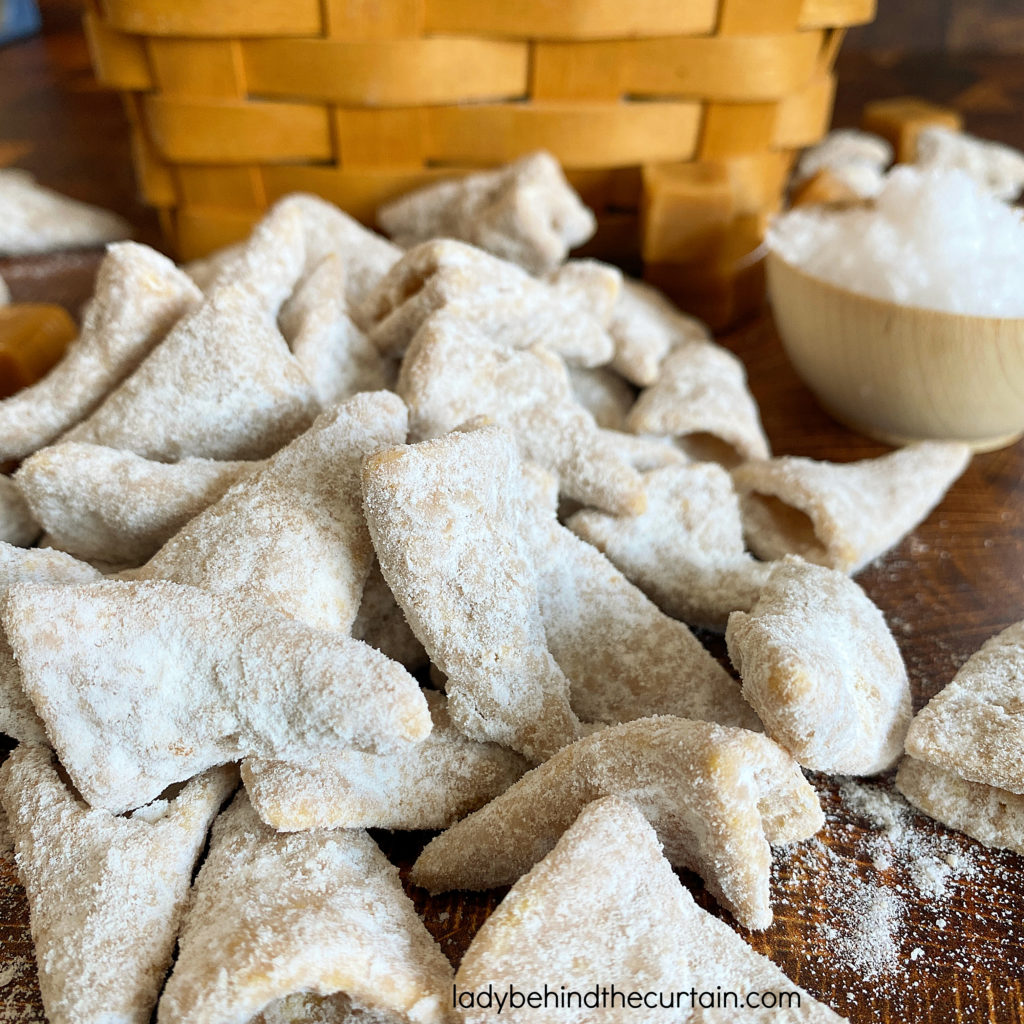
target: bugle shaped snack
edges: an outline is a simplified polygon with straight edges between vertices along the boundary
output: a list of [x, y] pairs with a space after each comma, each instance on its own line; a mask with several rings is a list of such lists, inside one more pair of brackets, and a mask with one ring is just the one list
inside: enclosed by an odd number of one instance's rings
[[449, 719], [446, 697], [435, 691], [423, 691], [434, 725], [428, 738], [406, 750], [379, 755], [352, 750], [331, 752], [298, 763], [250, 758], [243, 763], [242, 773], [248, 795], [261, 819], [279, 831], [337, 828], [443, 829], [504, 791], [530, 767], [526, 760], [495, 743], [482, 743], [466, 738]]
[[992, 848], [1005, 849], [1024, 855], [1024, 796], [962, 777], [954, 771], [908, 756], [902, 760], [896, 776], [896, 786], [911, 804], [929, 816], [949, 827], [965, 833]]
[[180, 317], [192, 309], [202, 297], [198, 289], [170, 260], [145, 246], [133, 243], [111, 245], [99, 268], [94, 294], [85, 311], [80, 335], [68, 347], [61, 361], [36, 383], [0, 401], [0, 460], [19, 459], [46, 445], [90, 414], [117, 385], [134, 371]]
[[365, 583], [357, 617], [352, 626], [352, 637], [362, 640], [412, 671], [423, 668], [429, 660], [421, 642], [413, 633], [380, 570], [379, 564], [375, 556]]
[[[0, 542], [0, 606], [10, 587], [23, 582], [35, 582], [56, 585], [71, 585], [93, 582], [101, 578], [101, 574], [90, 566], [62, 552], [38, 548], [25, 549]], [[22, 688], [21, 675], [6, 637], [0, 629], [0, 732], [24, 743], [45, 744], [49, 742], [31, 701]]]
[[725, 348], [707, 340], [691, 340], [678, 345], [662, 362], [656, 382], [642, 391], [627, 420], [627, 427], [635, 433], [672, 436], [694, 460], [715, 461], [728, 468], [750, 459], [766, 459], [769, 454], [768, 443], [761, 426], [758, 408], [747, 387], [745, 369], [739, 359]]
[[760, 929], [770, 925], [769, 880], [771, 857], [769, 844], [784, 844], [812, 836], [824, 823], [817, 796], [788, 754], [766, 736], [709, 723], [664, 716], [611, 726], [576, 742], [531, 771], [500, 796], [431, 841], [413, 866], [410, 880], [434, 892], [452, 889], [486, 889], [514, 882], [549, 852], [587, 803], [608, 795], [632, 799], [656, 830], [672, 865], [698, 871], [712, 895], [746, 927]]
[[966, 779], [1024, 796], [1024, 724], [1021, 713], [1024, 709], [1024, 621], [1009, 627], [990, 639], [964, 663], [952, 681], [929, 701], [914, 719], [906, 738], [906, 751], [915, 758], [956, 773]]
[[644, 506], [641, 477], [604, 438], [591, 415], [574, 399], [564, 362], [539, 345], [526, 350], [512, 350], [493, 345], [469, 320], [451, 311], [433, 315], [417, 334], [403, 362], [396, 389], [409, 405], [411, 435], [418, 438], [437, 437], [476, 417], [489, 416], [496, 425], [506, 428], [516, 439], [521, 456], [557, 473], [563, 495], [617, 513], [640, 512]]
[[[402, 257], [355, 312], [356, 320], [365, 328], [371, 341], [386, 355], [400, 356], [409, 346], [413, 337], [431, 315], [445, 308], [457, 309], [479, 332], [501, 347], [520, 349], [541, 343], [575, 365], [596, 366], [610, 361], [614, 344], [603, 327], [611, 302], [593, 303], [588, 289], [580, 285], [577, 275], [559, 287], [533, 278], [519, 268], [464, 243], [441, 238], [416, 247]], [[600, 274], [602, 285], [614, 295], [619, 279], [610, 282], [603, 269]]]
[[134, 372], [113, 391], [92, 415], [67, 434], [66, 439], [128, 449], [153, 460], [174, 461], [189, 456], [223, 459], [258, 459], [270, 454], [307, 427], [317, 413], [317, 404], [312, 389], [259, 295], [244, 284], [219, 286], [194, 312], [182, 318]]
[[603, 429], [624, 430], [626, 418], [635, 398], [633, 390], [623, 378], [603, 367], [592, 368], [569, 367], [569, 378], [573, 396], [593, 417], [598, 426]]
[[0, 475], [0, 542], [11, 544], [17, 546], [28, 546], [40, 535], [41, 525], [32, 513], [20, 486], [9, 477]]
[[583, 721], [616, 723], [659, 714], [712, 721], [757, 730], [761, 727], [735, 682], [682, 623], [666, 616], [600, 552], [576, 536], [556, 520], [554, 479], [530, 464], [523, 468], [531, 514], [524, 528], [537, 572], [541, 611], [549, 650], [570, 680], [572, 708]]
[[658, 381], [661, 364], [672, 348], [690, 342], [711, 341], [711, 333], [702, 322], [680, 310], [657, 289], [640, 281], [624, 278], [609, 328], [615, 345], [611, 368], [638, 387], [649, 387]]
[[726, 633], [729, 655], [743, 682], [743, 693], [761, 718], [767, 732], [807, 768], [836, 774], [871, 775], [892, 767], [901, 755], [912, 713], [910, 689], [902, 657], [881, 612], [858, 586], [841, 573], [788, 556], [774, 565], [751, 612], [736, 611], [730, 616]]
[[363, 1009], [370, 1020], [440, 1024], [451, 1021], [448, 1010], [452, 969], [416, 913], [399, 880], [398, 871], [362, 830], [339, 830], [281, 834], [261, 823], [243, 792], [214, 823], [209, 852], [197, 877], [179, 941], [179, 957], [159, 1003], [158, 1024], [248, 1024], [251, 1020], [276, 1021], [289, 1018], [287, 1009], [306, 1010], [297, 1020], [346, 1020], [345, 1009]]
[[597, 548], [666, 613], [685, 622], [723, 631], [731, 611], [750, 610], [768, 576], [771, 565], [755, 560], [745, 550], [739, 503], [728, 472], [714, 462], [657, 468], [643, 475], [648, 504], [645, 512], [635, 516], [614, 516], [591, 509], [580, 510], [566, 522], [572, 531]]
[[345, 268], [345, 300], [351, 310], [361, 303], [402, 254], [402, 250], [380, 235], [368, 229], [338, 207], [320, 197], [305, 193], [293, 193], [279, 200], [274, 209], [297, 212], [302, 220], [306, 255], [305, 274], [310, 274], [328, 255], [335, 255]]
[[322, 414], [311, 427], [179, 531], [144, 566], [127, 574], [132, 579], [166, 579], [220, 593], [232, 593], [257, 601], [311, 626], [348, 633], [357, 615], [364, 584], [373, 559], [373, 548], [363, 519], [360, 474], [364, 456], [406, 439], [406, 411], [401, 399], [389, 392], [363, 393]]
[[430, 731], [430, 718], [416, 682], [403, 669], [364, 644], [333, 632], [313, 629], [244, 599], [167, 582], [104, 582], [73, 587], [21, 584], [10, 589], [1, 619], [22, 674], [23, 682], [75, 787], [91, 805], [120, 813], [153, 800], [165, 787], [216, 765], [253, 755], [283, 759], [303, 758], [312, 750], [351, 746], [384, 750], [424, 738]]
[[131, 236], [130, 226], [120, 217], [109, 211], [75, 200], [39, 185], [30, 173], [19, 169], [0, 169], [0, 256], [24, 256], [99, 245]]
[[299, 286], [279, 314], [279, 324], [295, 356], [310, 382], [322, 408], [351, 397], [358, 392], [379, 390], [388, 386], [391, 377], [380, 354], [351, 319], [345, 299], [344, 287], [346, 274], [340, 258], [332, 253], [327, 256]]
[[749, 463], [734, 470], [733, 481], [740, 494], [746, 539], [753, 552], [763, 559], [777, 559], [790, 552], [808, 561], [853, 574], [898, 542], [927, 516], [968, 464], [971, 454], [968, 445], [956, 442], [920, 442], [878, 458], [840, 464], [790, 456]]
[[46, 531], [51, 545], [84, 560], [97, 560], [115, 564], [138, 565], [151, 556], [183, 526], [219, 498], [237, 481], [259, 468], [259, 462], [228, 462], [188, 457], [176, 463], [156, 462], [125, 450], [84, 443], [64, 442], [39, 450], [20, 466], [15, 477], [33, 514]]
[[363, 489], [366, 519], [383, 575], [434, 664], [448, 676], [449, 715], [470, 739], [502, 743], [538, 762], [577, 737], [579, 725], [569, 706], [569, 683], [548, 651], [539, 609], [536, 574], [522, 532], [526, 512], [514, 440], [498, 428], [483, 428], [413, 445], [395, 447], [367, 457], [363, 467]]
[[461, 239], [502, 258], [518, 264], [533, 274], [545, 274], [564, 261], [569, 250], [590, 238], [596, 227], [595, 218], [566, 180], [557, 160], [547, 151], [537, 151], [497, 170], [480, 172], [421, 188], [379, 208], [377, 222], [396, 243], [406, 248], [437, 237]]
[[[605, 797], [587, 805], [545, 858], [519, 879], [475, 935], [455, 977], [455, 993], [542, 992], [550, 986], [556, 997], [544, 1005], [545, 1024], [579, 1024], [599, 1018], [579, 997], [592, 991], [598, 978], [602, 988], [623, 994], [601, 1009], [599, 1019], [610, 1024], [663, 1021], [678, 1024], [728, 1018], [719, 1011], [707, 1015], [693, 997], [698, 993], [794, 992], [795, 986], [771, 961], [756, 952], [727, 925], [697, 906], [662, 854], [658, 837], [634, 803], [617, 797]], [[761, 1024], [803, 1021], [837, 1024], [842, 1018], [801, 989], [798, 999], [782, 1010], [770, 1004], [737, 1012], [743, 1019]], [[503, 1020], [492, 1003], [463, 1011], [465, 1024], [489, 1024]], [[626, 995], [638, 994], [644, 1002], [627, 1004]], [[580, 914], [585, 914], [590, 927], [579, 928]]]
[[219, 768], [190, 782], [171, 799], [158, 800], [124, 819], [88, 806], [63, 783], [47, 747], [20, 745], [0, 767], [0, 795], [16, 845], [18, 873], [27, 891], [41, 994], [47, 1018], [53, 1024], [91, 1024], [98, 1021], [138, 1024], [149, 1023], [170, 964], [195, 864], [205, 844], [210, 823], [238, 781], [235, 768]]

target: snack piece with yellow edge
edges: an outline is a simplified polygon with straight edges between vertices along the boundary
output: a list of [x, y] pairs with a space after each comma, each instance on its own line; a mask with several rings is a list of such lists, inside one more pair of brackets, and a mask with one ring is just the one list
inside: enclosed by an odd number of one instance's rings
[[[464, 956], [455, 980], [456, 1002], [466, 1024], [497, 1024], [504, 1019], [491, 1005], [469, 1005], [471, 994], [542, 991], [557, 977], [565, 1003], [550, 1000], [542, 1013], [547, 1024], [577, 1024], [597, 1018], [582, 1005], [581, 995], [593, 991], [595, 979], [624, 998], [601, 1012], [600, 1018], [610, 1024], [658, 1020], [694, 1023], [710, 1019], [727, 1020], [728, 1014], [704, 1014], [691, 993], [751, 992], [792, 992], [796, 986], [771, 961], [756, 952], [726, 924], [698, 906], [673, 871], [654, 830], [634, 802], [611, 796], [587, 804], [551, 852], [514, 885], [475, 936]], [[801, 990], [785, 1012], [767, 1005], [742, 1011], [742, 1018], [755, 1024], [776, 1024], [780, 1021], [838, 1024], [843, 1018]], [[600, 928], [579, 928], [583, 913]], [[626, 1004], [625, 995], [643, 1000]]]
[[281, 834], [261, 822], [243, 792], [214, 824], [208, 855], [195, 881], [179, 941], [179, 955], [158, 1007], [157, 1024], [247, 1024], [251, 1021], [346, 1020], [348, 1011], [359, 1011], [372, 1020], [450, 1024], [451, 967], [403, 891], [397, 871], [365, 831], [340, 829]]
[[902, 656], [882, 614], [860, 587], [841, 573], [789, 556], [774, 564], [755, 604], [749, 612], [732, 612], [725, 632], [729, 655], [742, 680], [744, 695], [760, 716], [767, 733], [809, 769], [837, 774], [872, 775], [892, 767], [901, 755], [912, 713], [910, 688]]
[[126, 818], [89, 806], [64, 783], [48, 748], [21, 744], [0, 768], [0, 794], [16, 847], [19, 876], [26, 887], [41, 993], [47, 1020], [57, 1024], [78, 1024], [101, 1020], [138, 1024], [149, 1023], [173, 955], [175, 941], [186, 906], [193, 869], [205, 843], [211, 821], [238, 782], [235, 767], [221, 767], [191, 781], [170, 799], [157, 800]]
[[607, 727], [573, 744], [530, 772], [494, 801], [457, 823], [428, 844], [412, 868], [411, 881], [433, 892], [461, 889], [481, 890], [514, 883], [553, 848], [587, 803], [608, 795], [632, 799], [655, 829], [672, 865], [698, 871], [712, 895], [745, 927], [762, 930], [772, 922], [769, 887], [772, 845], [782, 845], [813, 836], [825, 822], [816, 794], [790, 755], [765, 735], [710, 723], [663, 716]]
[[429, 713], [416, 681], [398, 665], [363, 643], [337, 633], [308, 627], [252, 601], [162, 581], [134, 582], [108, 580], [76, 587], [20, 583], [11, 588], [1, 617], [25, 687], [77, 789], [90, 804], [120, 813], [150, 802], [168, 786], [214, 766], [254, 755], [290, 760], [345, 746], [384, 751], [424, 739], [431, 729]]
[[446, 674], [451, 719], [470, 739], [503, 743], [538, 763], [578, 737], [580, 724], [570, 708], [568, 681], [548, 650], [540, 609], [537, 576], [523, 535], [527, 511], [514, 439], [502, 430], [491, 427], [467, 432], [457, 431], [427, 442], [386, 449], [366, 459], [363, 471], [363, 490], [366, 519], [383, 575], [435, 665]]

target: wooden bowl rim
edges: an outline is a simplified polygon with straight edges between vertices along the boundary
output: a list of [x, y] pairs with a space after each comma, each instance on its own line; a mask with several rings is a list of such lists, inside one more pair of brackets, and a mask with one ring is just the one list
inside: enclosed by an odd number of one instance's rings
[[805, 284], [825, 292], [831, 292], [845, 299], [876, 307], [881, 311], [897, 311], [909, 313], [913, 318], [943, 320], [950, 322], [961, 321], [964, 325], [973, 324], [984, 324], [997, 333], [1001, 325], [1024, 332], [1024, 317], [1000, 317], [961, 313], [937, 309], [880, 298], [844, 287], [826, 279], [819, 277], [787, 260], [769, 246], [767, 254], [767, 266], [777, 262]]

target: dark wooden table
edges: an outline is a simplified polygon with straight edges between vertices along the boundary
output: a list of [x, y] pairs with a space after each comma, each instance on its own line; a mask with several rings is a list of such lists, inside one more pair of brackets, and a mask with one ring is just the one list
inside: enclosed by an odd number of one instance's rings
[[[864, 790], [841, 790], [836, 780], [815, 778], [829, 819], [821, 836], [790, 851], [777, 853], [772, 885], [777, 922], [764, 934], [744, 934], [754, 947], [772, 957], [794, 981], [826, 1000], [852, 1021], [1018, 1023], [1024, 1018], [1022, 921], [1024, 910], [1024, 862], [1012, 854], [989, 851], [967, 838], [907, 813], [888, 834], [857, 810]], [[907, 661], [917, 708], [949, 681], [957, 668], [989, 635], [1024, 617], [1024, 445], [977, 457], [937, 511], [897, 548], [857, 578], [884, 611]], [[160, 244], [154, 217], [136, 201], [129, 169], [126, 124], [117, 98], [93, 89], [82, 39], [71, 23], [46, 37], [0, 50], [0, 161], [30, 168], [46, 185], [116, 210], [137, 225], [140, 239]], [[1024, 146], [1024, 62], [1012, 57], [941, 58], [850, 54], [841, 59], [836, 124], [854, 125], [865, 100], [912, 92], [962, 109], [970, 131]], [[767, 313], [722, 340], [745, 360], [774, 451], [843, 461], [880, 454], [884, 448], [833, 423], [790, 371]], [[9, 863], [0, 865], [0, 1023], [42, 1020], [23, 894]], [[97, 259], [92, 256], [0, 262], [16, 298], [57, 300], [74, 309], [87, 294]], [[429, 927], [456, 964], [478, 926], [503, 893], [428, 898], [412, 891]], [[376, 834], [386, 851], [407, 866], [428, 836]], [[715, 912], [695, 877], [683, 876], [701, 903]], [[887, 780], [871, 783], [871, 792], [888, 792]], [[707, 636], [712, 651], [722, 654], [721, 639]]]

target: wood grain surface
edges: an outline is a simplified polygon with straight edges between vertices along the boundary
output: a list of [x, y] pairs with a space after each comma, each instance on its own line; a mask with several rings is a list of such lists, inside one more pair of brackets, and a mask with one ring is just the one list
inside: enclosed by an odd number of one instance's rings
[[[827, 826], [817, 839], [776, 855], [772, 885], [776, 923], [764, 933], [743, 936], [782, 967], [791, 978], [853, 1021], [1018, 1024], [1024, 1019], [1023, 866], [1021, 858], [985, 848], [922, 818], [908, 815], [887, 832], [857, 811], [864, 790], [814, 776], [828, 815]], [[1024, 445], [977, 457], [937, 511], [898, 547], [857, 577], [883, 610], [908, 664], [916, 708], [947, 683], [960, 665], [989, 635], [1024, 617]], [[153, 224], [126, 186], [127, 144], [115, 99], [91, 92], [77, 65], [85, 56], [71, 31], [0, 51], [0, 155], [36, 171], [45, 183], [118, 210], [140, 225], [142, 238], [155, 241]], [[911, 91], [963, 109], [969, 129], [1019, 145], [1024, 142], [1024, 74], [1019, 61], [996, 57], [949, 59], [851, 54], [841, 61], [837, 124], [854, 124], [864, 100]], [[774, 451], [844, 461], [880, 454], [886, 449], [833, 423], [789, 370], [768, 314], [722, 340], [745, 361]], [[42, 1021], [24, 897], [9, 861], [0, 861], [0, 1023]], [[16, 299], [56, 300], [74, 309], [87, 294], [98, 257], [94, 255], [0, 262]], [[427, 895], [410, 890], [430, 929], [456, 964], [478, 927], [504, 893]], [[424, 834], [374, 833], [387, 853], [406, 867], [429, 837]], [[682, 875], [702, 905], [719, 914], [694, 876]], [[724, 658], [721, 638], [701, 636], [714, 652]], [[592, 926], [582, 909], [581, 928]]]

